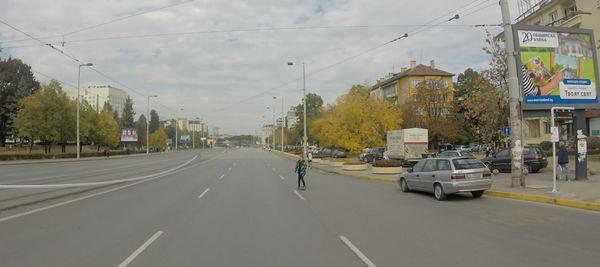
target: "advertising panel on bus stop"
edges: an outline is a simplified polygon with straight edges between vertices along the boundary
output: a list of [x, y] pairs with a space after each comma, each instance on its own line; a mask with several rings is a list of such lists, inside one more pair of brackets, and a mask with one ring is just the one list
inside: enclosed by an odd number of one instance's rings
[[596, 46], [592, 30], [583, 29], [525, 25], [513, 25], [515, 47], [518, 52], [517, 59], [520, 88], [522, 92], [524, 110], [548, 110], [552, 107], [559, 106], [567, 106], [581, 109], [596, 108], [600, 107], [598, 100], [598, 76]]

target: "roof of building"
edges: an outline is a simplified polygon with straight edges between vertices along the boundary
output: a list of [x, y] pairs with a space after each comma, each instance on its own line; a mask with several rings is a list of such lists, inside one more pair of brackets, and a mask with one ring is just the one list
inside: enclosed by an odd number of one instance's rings
[[394, 74], [390, 77], [375, 84], [371, 89], [376, 89], [387, 85], [400, 79], [404, 77], [411, 76], [437, 76], [450, 77], [454, 76], [454, 74], [435, 68], [421, 64], [414, 67], [398, 73]]

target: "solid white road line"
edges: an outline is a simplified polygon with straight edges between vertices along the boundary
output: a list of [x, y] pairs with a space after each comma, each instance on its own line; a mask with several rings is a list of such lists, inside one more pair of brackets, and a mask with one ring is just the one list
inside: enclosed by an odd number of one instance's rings
[[296, 195], [302, 200], [305, 200], [303, 196], [302, 195], [298, 193], [298, 191], [294, 189], [295, 190], [293, 190]]
[[[105, 194], [116, 191], [149, 181], [164, 177], [167, 174], [151, 178], [150, 178], [133, 183], [125, 185], [104, 191], [85, 196], [78, 198], [58, 203], [24, 212], [5, 217], [0, 218], [0, 223], [6, 221], [35, 213], [61, 206], [76, 202], [97, 196]], [[186, 168], [181, 170], [188, 169]]]
[[211, 188], [207, 188], [205, 191], [198, 196], [198, 199], [202, 198], [210, 189]]
[[197, 155], [190, 160], [180, 165], [170, 169], [157, 173], [138, 177], [122, 179], [115, 180], [111, 180], [99, 182], [80, 183], [62, 184], [36, 184], [14, 185], [13, 184], [7, 185], [0, 185], [0, 189], [32, 188], [36, 189], [41, 188], [60, 188], [79, 187], [83, 187], [98, 186], [129, 182], [143, 180], [155, 177], [160, 176], [178, 169], [188, 164], [194, 160], [199, 156]]
[[279, 175], [279, 176], [283, 181], [285, 178], [283, 176]]
[[128, 265], [130, 263], [140, 254], [150, 245], [161, 235], [162, 235], [163, 231], [158, 231], [136, 250], [127, 258], [120, 264], [119, 263], [118, 267], [124, 267]]
[[226, 174], [222, 174], [219, 178], [220, 179], [222, 179], [225, 175]]
[[375, 267], [376, 265], [372, 262], [355, 246], [344, 236], [340, 236], [340, 239], [363, 261], [366, 265], [367, 266], [371, 267]]

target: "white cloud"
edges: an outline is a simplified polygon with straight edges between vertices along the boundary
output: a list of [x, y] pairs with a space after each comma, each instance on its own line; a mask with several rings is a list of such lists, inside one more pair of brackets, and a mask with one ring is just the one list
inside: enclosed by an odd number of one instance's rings
[[[415, 27], [405, 26], [325, 29], [249, 30], [274, 27], [309, 27], [363, 25], [407, 25], [422, 24], [441, 16], [446, 19], [453, 15], [452, 10], [468, 4], [474, 0], [379, 1], [361, 0], [275, 0], [236, 1], [197, 0], [65, 36], [65, 51], [87, 62], [93, 62], [97, 69], [143, 94], [159, 94], [158, 101], [174, 110], [185, 109], [176, 116], [193, 118], [200, 116], [228, 133], [255, 133], [264, 115], [271, 119], [272, 113], [264, 108], [270, 104], [280, 113], [281, 103], [273, 100], [272, 96], [284, 96], [287, 108], [301, 101], [301, 66], [286, 66], [288, 61], [306, 62], [306, 71], [310, 73], [359, 54], [409, 32], [408, 37], [306, 77], [308, 91], [321, 95], [330, 104], [353, 84], [375, 81], [379, 77], [408, 65], [411, 59], [427, 64], [433, 58], [437, 67], [457, 74], [470, 67], [477, 69], [484, 68], [487, 58], [483, 50], [485, 34], [481, 28], [450, 26], [470, 24], [499, 23], [501, 19], [499, 6], [491, 6], [463, 18], [414, 34]], [[129, 1], [79, 1], [71, 0], [51, 1], [35, 0], [27, 1], [7, 0], [0, 12], [0, 18], [35, 37], [59, 35], [43, 42], [60, 42], [63, 34], [89, 26], [160, 7], [183, 2], [162, 0]], [[36, 70], [71, 84], [77, 83], [77, 63], [46, 47], [4, 49], [0, 56], [21, 58]], [[0, 27], [0, 41], [4, 47], [40, 44], [34, 41], [6, 42], [27, 37], [6, 27]], [[206, 32], [194, 34], [79, 42], [85, 39], [178, 32]], [[107, 84], [122, 87], [88, 70], [82, 70], [82, 85]], [[129, 91], [135, 102], [138, 115], [145, 112], [145, 97]], [[159, 105], [153, 104], [163, 118], [174, 116], [173, 112]], [[497, 1], [478, 0], [485, 3], [469, 12]], [[49, 80], [41, 75], [36, 77], [43, 82]]]

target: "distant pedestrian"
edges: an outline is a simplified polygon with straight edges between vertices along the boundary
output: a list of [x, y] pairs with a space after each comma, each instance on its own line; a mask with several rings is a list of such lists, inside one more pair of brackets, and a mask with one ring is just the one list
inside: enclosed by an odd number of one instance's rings
[[[307, 164], [305, 160], [300, 159], [300, 160], [297, 161], [295, 169], [295, 173], [298, 173], [298, 190], [306, 190], [306, 187], [304, 179], [305, 173], [306, 175]], [[302, 188], [301, 185], [301, 181], [302, 183]]]
[[107, 148], [106, 151], [106, 157], [109, 158], [110, 156], [110, 148]]
[[309, 148], [308, 152], [308, 156], [307, 154], [308, 160], [308, 166], [311, 167], [313, 157], [312, 152]]
[[569, 161], [568, 158], [568, 152], [564, 144], [564, 142], [560, 142], [560, 146], [558, 160], [558, 164], [556, 180], [559, 180], [560, 176], [562, 176], [562, 171], [563, 169], [566, 173], [566, 181], [570, 181], [570, 172], [568, 166]]
[[490, 151], [490, 146], [488, 145], [487, 144], [484, 150], [486, 155], [486, 157], [489, 157]]

